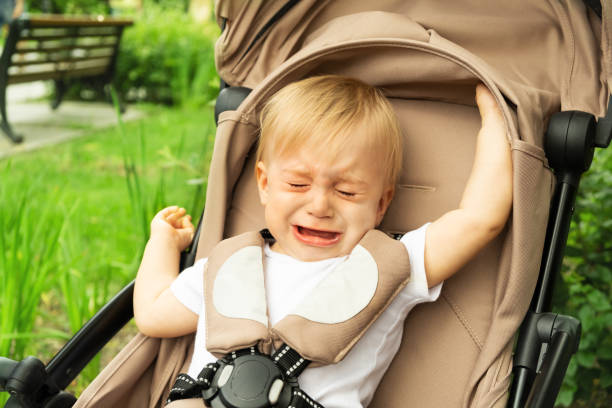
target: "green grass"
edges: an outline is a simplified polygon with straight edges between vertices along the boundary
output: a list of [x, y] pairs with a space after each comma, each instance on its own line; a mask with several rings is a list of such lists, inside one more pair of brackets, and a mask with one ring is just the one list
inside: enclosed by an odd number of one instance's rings
[[[88, 130], [88, 136], [66, 143], [0, 161], [0, 356], [18, 359], [34, 354], [46, 363], [62, 344], [115, 293], [134, 278], [148, 234], [148, 225], [153, 214], [166, 205], [175, 204], [186, 207], [197, 221], [205, 200], [206, 179], [214, 135], [214, 125], [211, 109], [173, 109], [145, 106], [146, 118], [101, 131]], [[101, 365], [98, 357], [85, 371], [74, 388], [78, 391], [96, 375]], [[5, 402], [0, 394], [0, 406]]]

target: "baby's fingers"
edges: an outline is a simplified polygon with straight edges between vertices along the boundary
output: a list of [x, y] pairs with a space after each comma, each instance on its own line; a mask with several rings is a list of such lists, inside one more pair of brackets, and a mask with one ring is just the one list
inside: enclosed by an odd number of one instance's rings
[[180, 227], [181, 231], [185, 233], [189, 237], [189, 241], [190, 243], [193, 238], [195, 230], [194, 226], [191, 221], [191, 216], [187, 215], [181, 219], [182, 226]]
[[494, 96], [488, 88], [482, 84], [478, 84], [476, 88], [476, 102], [478, 106], [483, 122], [488, 121], [492, 121], [499, 122], [503, 123], [503, 116], [501, 111], [496, 101]]
[[169, 214], [166, 219], [169, 223], [176, 227], [180, 227], [181, 223], [180, 224], [180, 220], [186, 213], [186, 209], [177, 207], [174, 211]]
[[190, 215], [186, 215], [180, 220], [181, 222], [182, 229], [183, 228], [194, 229], [194, 227], [191, 221], [191, 217]]
[[154, 217], [155, 218], [162, 219], [166, 219], [173, 213], [178, 210], [179, 206], [169, 206], [159, 211]]
[[194, 236], [194, 227], [191, 221], [191, 216], [187, 215], [181, 219], [181, 227], [177, 229], [178, 234], [179, 232], [181, 243], [181, 250], [187, 248], [192, 241]]

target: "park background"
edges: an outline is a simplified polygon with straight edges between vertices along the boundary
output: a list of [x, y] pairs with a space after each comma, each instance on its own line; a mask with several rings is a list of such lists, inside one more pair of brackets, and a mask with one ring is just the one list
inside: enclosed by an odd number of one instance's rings
[[[213, 0], [26, 0], [26, 10], [31, 14], [45, 11], [68, 14], [110, 14], [134, 19], [134, 24], [123, 33], [114, 84], [119, 96], [144, 113], [144, 118], [102, 130], [83, 128], [85, 136], [59, 145], [0, 159], [0, 355], [17, 360], [32, 354], [46, 362], [109, 299], [134, 278], [148, 236], [150, 219], [159, 209], [171, 204], [183, 205], [197, 220], [204, 206], [208, 168], [215, 132], [213, 105], [220, 84], [214, 68], [214, 44], [220, 32], [213, 15]], [[591, 169], [582, 179], [562, 272], [556, 286], [553, 310], [580, 318], [583, 330], [579, 351], [572, 359], [556, 405], [567, 407], [611, 407], [612, 402], [612, 150], [598, 151]], [[87, 367], [68, 390], [77, 395], [137, 330], [131, 322]], [[69, 98], [90, 100], [101, 97], [85, 87], [72, 87]], [[0, 395], [0, 405], [4, 404], [7, 395]]]

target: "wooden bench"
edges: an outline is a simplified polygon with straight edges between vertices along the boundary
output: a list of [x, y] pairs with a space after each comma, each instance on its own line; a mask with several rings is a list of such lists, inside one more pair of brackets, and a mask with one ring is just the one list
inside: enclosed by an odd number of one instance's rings
[[11, 22], [0, 60], [0, 111], [2, 118], [1, 129], [13, 142], [18, 143], [23, 140], [22, 136], [15, 134], [8, 122], [6, 110], [6, 89], [8, 85], [43, 80], [53, 80], [55, 85], [55, 94], [51, 104], [53, 109], [57, 109], [72, 80], [87, 80], [108, 92], [111, 85], [121, 37], [124, 28], [134, 23], [129, 19], [99, 16], [32, 15], [18, 18]]

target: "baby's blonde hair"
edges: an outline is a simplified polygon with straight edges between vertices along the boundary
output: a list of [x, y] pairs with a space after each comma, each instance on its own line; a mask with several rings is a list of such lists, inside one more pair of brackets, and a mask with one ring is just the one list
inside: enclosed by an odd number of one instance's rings
[[267, 101], [262, 110], [260, 118], [261, 133], [256, 158], [257, 162], [273, 157], [293, 152], [300, 148], [311, 148], [325, 159], [335, 159], [349, 143], [358, 143], [378, 155], [385, 178], [385, 187], [394, 187], [402, 165], [402, 138], [399, 123], [391, 105], [379, 89], [355, 79], [332, 75], [323, 75], [309, 78], [290, 84], [283, 88]]

